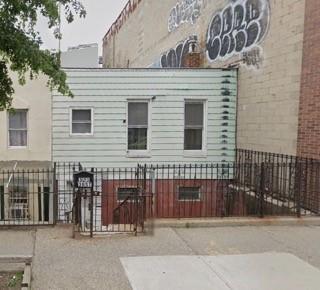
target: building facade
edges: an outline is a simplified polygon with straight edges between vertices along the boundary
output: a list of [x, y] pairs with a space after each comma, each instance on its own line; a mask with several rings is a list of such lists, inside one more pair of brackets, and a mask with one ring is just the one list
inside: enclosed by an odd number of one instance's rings
[[74, 94], [74, 98], [70, 98], [53, 93], [52, 128], [52, 154], [54, 162], [79, 162], [88, 168], [93, 167], [134, 167], [137, 163], [158, 164], [180, 164], [195, 163], [200, 161], [204, 163], [233, 162], [235, 155], [235, 141], [237, 74], [235, 70], [217, 70], [201, 69], [197, 70], [151, 69], [110, 69], [66, 69], [69, 84]]
[[[237, 71], [232, 69], [200, 69], [196, 70], [160, 69], [66, 69], [69, 84], [74, 94], [74, 99], [53, 92], [52, 128], [52, 151], [53, 161], [58, 163], [67, 162], [78, 164], [87, 169], [95, 168], [95, 182], [100, 194], [95, 200], [95, 228], [103, 228], [116, 223], [114, 216], [115, 209], [131, 194], [138, 189], [136, 169], [138, 163], [163, 168], [153, 174], [153, 178], [148, 178], [148, 192], [157, 192], [157, 217], [170, 217], [221, 216], [218, 205], [223, 199], [223, 190], [219, 190], [217, 179], [232, 178], [232, 171], [221, 178], [223, 167], [213, 168], [212, 164], [227, 164], [235, 161], [235, 135], [236, 115]], [[59, 215], [63, 216], [72, 209], [73, 200], [71, 194], [67, 200], [63, 192], [72, 191], [72, 171], [69, 175], [59, 181], [57, 185], [64, 203], [59, 210]], [[81, 198], [82, 225], [88, 225], [90, 216], [88, 198]], [[188, 166], [195, 163], [199, 164], [198, 168]], [[66, 169], [62, 167], [61, 174]]]
[[[145, 0], [131, 0], [104, 37], [103, 61], [105, 67], [175, 67], [194, 66], [220, 68], [235, 67], [239, 69], [238, 79], [237, 132], [237, 146], [240, 148], [286, 154], [319, 157], [319, 151], [311, 148], [318, 145], [320, 141], [315, 129], [305, 130], [308, 125], [310, 129], [309, 118], [319, 121], [319, 115], [312, 106], [306, 105], [315, 101], [317, 90], [313, 89], [319, 82], [307, 78], [311, 72], [309, 66], [311, 61], [314, 78], [319, 79], [319, 62], [314, 55], [318, 36], [317, 27], [317, 13], [319, 9], [319, 1], [265, 0], [167, 0], [163, 1]], [[310, 98], [310, 91], [314, 97], [309, 102], [304, 99]], [[305, 113], [311, 109], [314, 114]], [[190, 56], [194, 61], [190, 63]]]

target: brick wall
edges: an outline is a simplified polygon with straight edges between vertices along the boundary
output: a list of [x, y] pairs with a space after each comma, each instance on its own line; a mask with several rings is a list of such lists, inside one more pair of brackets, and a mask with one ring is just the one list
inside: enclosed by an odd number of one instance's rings
[[303, 60], [301, 82], [301, 92], [300, 99], [299, 120], [298, 145], [297, 154], [304, 157], [316, 158], [320, 159], [320, 47], [320, 0], [306, 0], [305, 25], [303, 55]]
[[201, 56], [201, 67], [208, 68], [224, 68], [230, 65], [239, 66], [237, 141], [237, 146], [241, 148], [294, 155], [297, 151], [298, 121], [302, 58], [305, 5], [306, 0], [266, 0], [252, 1], [265, 5], [265, 8], [270, 7], [266, 33], [261, 41], [255, 46], [240, 53], [236, 53], [229, 57], [222, 57], [215, 60], [209, 60], [206, 49], [208, 30], [214, 15], [220, 12], [233, 3], [248, 3], [244, 1], [216, 0], [204, 1], [199, 18], [194, 23], [188, 22], [182, 24], [173, 31], [168, 32], [168, 19], [173, 7], [179, 3], [190, 3], [194, 1], [172, 0], [142, 0], [135, 10], [112, 38], [104, 39], [104, 67], [127, 67], [129, 62], [131, 68], [142, 67], [161, 67], [161, 56], [196, 35]]

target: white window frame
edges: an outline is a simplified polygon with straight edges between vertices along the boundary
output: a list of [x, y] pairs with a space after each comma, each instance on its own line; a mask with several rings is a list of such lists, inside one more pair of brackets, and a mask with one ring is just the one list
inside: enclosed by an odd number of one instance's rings
[[[70, 107], [69, 110], [69, 132], [70, 136], [93, 136], [94, 134], [94, 109], [91, 107]], [[91, 132], [89, 133], [73, 133], [72, 130], [72, 122], [73, 110], [90, 110], [91, 112]]]
[[[184, 114], [183, 135], [183, 147], [184, 157], [195, 157], [199, 158], [203, 157], [203, 158], [207, 157], [207, 133], [208, 113], [208, 100], [206, 99], [188, 98], [184, 100], [184, 109], [183, 114]], [[203, 122], [202, 143], [202, 149], [200, 150], [186, 150], [184, 149], [185, 135], [185, 119], [186, 117], [185, 112], [185, 108], [186, 104], [191, 104], [189, 103], [201, 104], [199, 103], [203, 104]]]
[[[150, 158], [151, 156], [151, 144], [152, 124], [152, 114], [151, 110], [152, 108], [151, 103], [151, 99], [149, 98], [138, 98], [132, 99], [128, 98], [127, 100], [126, 109], [126, 143], [127, 157], [130, 158]], [[129, 103], [147, 103], [148, 107], [148, 117], [147, 138], [147, 149], [145, 150], [129, 150], [128, 148], [129, 142], [128, 138], [129, 126]]]
[[10, 145], [10, 112], [7, 113], [7, 134], [8, 142], [7, 140], [8, 148], [11, 149], [27, 149], [29, 144], [29, 109], [25, 108], [20, 108], [18, 109], [14, 109], [17, 111], [26, 111], [26, 127], [27, 135], [26, 142], [26, 146], [14, 146]]

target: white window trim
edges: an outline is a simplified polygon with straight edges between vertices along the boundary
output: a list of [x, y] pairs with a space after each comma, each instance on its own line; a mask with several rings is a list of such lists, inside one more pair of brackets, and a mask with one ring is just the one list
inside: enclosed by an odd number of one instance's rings
[[[126, 153], [127, 151], [126, 157], [131, 158], [151, 158], [151, 145], [152, 125], [152, 114], [151, 110], [152, 110], [151, 102], [151, 98], [137, 98], [133, 99], [128, 97], [126, 105]], [[128, 147], [128, 141], [129, 121], [129, 103], [134, 103], [132, 102], [142, 103], [140, 102], [147, 103], [148, 105], [148, 117], [147, 138], [147, 150], [129, 150]]]
[[[206, 158], [207, 156], [207, 134], [208, 114], [208, 100], [206, 99], [189, 98], [184, 100], [184, 110], [183, 115], [184, 113], [183, 136], [183, 156], [188, 158], [192, 157], [201, 158]], [[202, 149], [200, 150], [186, 150], [184, 149], [185, 127], [185, 105], [188, 103], [202, 103], [203, 105], [203, 115], [204, 121], [203, 119]]]
[[[77, 136], [75, 137], [84, 136], [93, 136], [94, 134], [94, 108], [90, 107], [70, 107], [69, 110], [69, 132], [70, 136]], [[72, 130], [72, 114], [73, 110], [91, 110], [91, 133], [73, 133]]]
[[29, 145], [29, 109], [27, 108], [17, 108], [16, 111], [26, 111], [26, 117], [27, 127], [26, 125], [27, 135], [26, 146], [11, 146], [10, 143], [10, 136], [9, 132], [10, 128], [9, 121], [10, 116], [10, 112], [7, 112], [7, 145], [8, 149], [19, 150], [28, 149]]

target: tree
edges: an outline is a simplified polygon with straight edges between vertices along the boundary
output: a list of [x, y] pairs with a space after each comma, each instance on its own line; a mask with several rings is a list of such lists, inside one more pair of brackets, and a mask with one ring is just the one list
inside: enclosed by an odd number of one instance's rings
[[62, 38], [59, 27], [61, 14], [65, 16], [68, 23], [74, 21], [74, 16], [85, 17], [86, 13], [83, 6], [80, 1], [76, 0], [0, 0], [0, 110], [10, 109], [12, 102], [12, 96], [14, 92], [13, 83], [9, 75], [10, 70], [18, 73], [20, 85], [23, 85], [26, 81], [26, 74], [32, 79], [40, 73], [43, 73], [48, 76], [48, 87], [55, 88], [63, 95], [73, 96], [66, 82], [66, 74], [60, 69], [60, 58], [59, 53], [50, 52], [49, 50], [41, 50], [42, 41], [39, 33], [36, 29], [36, 25], [39, 15], [42, 14], [48, 21], [48, 28], [54, 28], [54, 34], [56, 38]]

